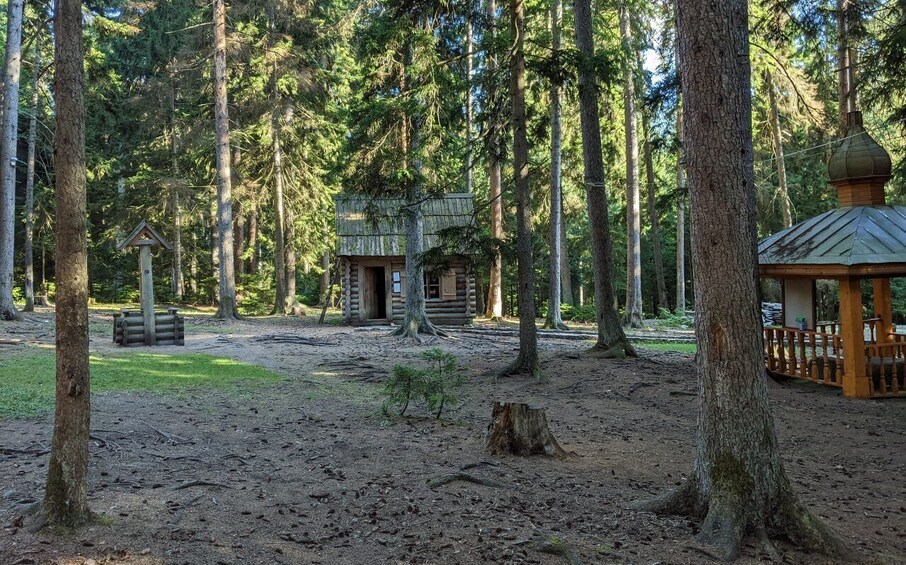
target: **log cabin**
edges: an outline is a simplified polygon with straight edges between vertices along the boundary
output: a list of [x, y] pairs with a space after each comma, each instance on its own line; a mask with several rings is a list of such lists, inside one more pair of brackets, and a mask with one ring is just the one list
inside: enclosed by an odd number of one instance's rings
[[[341, 298], [344, 322], [353, 325], [379, 325], [402, 322], [406, 295], [405, 228], [400, 211], [405, 202], [400, 199], [383, 198], [377, 199], [365, 196], [341, 195], [335, 197], [337, 249], [341, 280]], [[423, 286], [428, 317], [436, 325], [470, 325], [476, 314], [476, 290], [474, 276], [467, 270], [467, 256], [453, 253], [442, 258], [442, 270], [427, 264]], [[471, 222], [473, 211], [472, 194], [453, 193], [425, 201], [422, 205], [424, 225], [424, 251], [438, 247], [441, 242], [440, 232], [445, 229], [466, 226]]]

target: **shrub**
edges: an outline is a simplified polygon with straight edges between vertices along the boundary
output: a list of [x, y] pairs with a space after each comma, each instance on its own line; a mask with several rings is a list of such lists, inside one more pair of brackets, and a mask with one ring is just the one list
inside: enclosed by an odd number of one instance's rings
[[581, 322], [596, 322], [596, 310], [594, 304], [587, 304], [580, 306], [572, 306], [564, 303], [561, 307], [561, 316], [564, 321]]
[[428, 362], [427, 366], [422, 368], [400, 365], [395, 366], [390, 377], [385, 383], [382, 394], [385, 398], [383, 405], [384, 414], [388, 414], [391, 407], [397, 407], [400, 415], [404, 415], [411, 402], [415, 399], [422, 399], [425, 403], [427, 410], [439, 420], [445, 408], [458, 403], [457, 392], [464, 382], [464, 377], [454, 355], [435, 348], [425, 352], [420, 356]]

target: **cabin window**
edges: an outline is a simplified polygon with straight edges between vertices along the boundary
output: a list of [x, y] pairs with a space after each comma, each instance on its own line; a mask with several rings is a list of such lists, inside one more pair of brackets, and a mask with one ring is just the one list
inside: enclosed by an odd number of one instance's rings
[[392, 292], [396, 294], [400, 294], [402, 290], [402, 286], [401, 273], [398, 271], [394, 271], [392, 274]]
[[426, 271], [424, 286], [425, 294], [425, 298], [431, 300], [437, 300], [441, 299], [441, 280], [439, 275], [435, 273], [427, 273]]

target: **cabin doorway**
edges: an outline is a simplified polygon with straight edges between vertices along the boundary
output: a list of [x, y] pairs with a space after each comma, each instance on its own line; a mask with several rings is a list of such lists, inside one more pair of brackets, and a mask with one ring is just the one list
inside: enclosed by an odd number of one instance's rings
[[387, 320], [387, 314], [386, 269], [382, 266], [377, 267], [364, 267], [364, 274], [362, 320]]

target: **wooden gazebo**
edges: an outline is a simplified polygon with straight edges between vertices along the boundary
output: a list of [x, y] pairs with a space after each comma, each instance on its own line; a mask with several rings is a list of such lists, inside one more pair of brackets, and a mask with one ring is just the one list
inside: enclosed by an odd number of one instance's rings
[[[828, 166], [830, 180], [838, 192], [840, 207], [781, 231], [763, 240], [758, 247], [760, 276], [779, 279], [782, 285], [783, 328], [765, 328], [765, 359], [769, 372], [841, 387], [845, 396], [859, 398], [906, 396], [906, 334], [896, 333], [892, 322], [891, 277], [906, 276], [906, 207], [885, 205], [884, 186], [891, 177], [891, 160], [888, 154], [863, 128], [861, 112], [851, 112], [848, 117], [848, 133], [832, 156]], [[839, 280], [840, 306], [838, 321], [822, 322], [817, 321], [815, 282], [818, 278]], [[871, 280], [873, 310], [867, 318], [864, 312], [862, 286], [865, 279]]]

